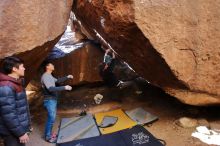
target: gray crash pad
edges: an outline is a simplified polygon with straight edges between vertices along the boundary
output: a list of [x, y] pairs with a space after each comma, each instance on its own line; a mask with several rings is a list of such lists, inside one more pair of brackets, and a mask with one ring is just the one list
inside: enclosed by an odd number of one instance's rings
[[115, 125], [118, 119], [117, 117], [111, 116], [105, 116], [102, 121], [100, 125], [98, 125], [99, 127], [104, 128], [109, 127]]
[[129, 111], [126, 111], [126, 114], [133, 120], [137, 122], [137, 124], [142, 125], [148, 124], [153, 122], [154, 121], [158, 120], [158, 117], [144, 110], [144, 109], [140, 107]]
[[76, 117], [70, 118], [63, 118], [60, 125], [59, 130], [57, 141], [57, 143], [62, 143], [71, 141], [76, 140], [93, 137], [101, 135], [100, 134], [100, 133], [97, 126], [95, 121], [92, 115], [91, 114], [87, 114], [89, 115]]

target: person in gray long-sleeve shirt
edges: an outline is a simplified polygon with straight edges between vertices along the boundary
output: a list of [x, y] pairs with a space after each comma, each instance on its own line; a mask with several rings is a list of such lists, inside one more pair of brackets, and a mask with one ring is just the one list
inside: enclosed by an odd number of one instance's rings
[[58, 92], [61, 91], [68, 90], [72, 90], [72, 87], [68, 85], [64, 86], [60, 86], [58, 87], [57, 88], [56, 83], [61, 83], [67, 80], [68, 79], [72, 79], [73, 77], [72, 75], [68, 75], [68, 76], [57, 79], [51, 75], [54, 70], [54, 65], [50, 62], [49, 62], [45, 64], [45, 73], [42, 75], [41, 80], [43, 91], [44, 97], [44, 106], [46, 109], [48, 114], [47, 121], [45, 127], [45, 139], [47, 142], [54, 143], [56, 142], [56, 136], [53, 135], [52, 132], [53, 125], [55, 121], [57, 108], [57, 104]]

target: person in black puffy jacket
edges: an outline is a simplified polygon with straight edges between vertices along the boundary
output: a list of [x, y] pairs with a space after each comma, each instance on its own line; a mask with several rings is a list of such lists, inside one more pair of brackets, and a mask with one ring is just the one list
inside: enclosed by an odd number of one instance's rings
[[28, 134], [30, 131], [30, 116], [28, 104], [25, 90], [22, 85], [21, 77], [25, 75], [24, 74], [25, 69], [23, 65], [23, 60], [22, 62], [19, 58], [13, 57], [7, 57], [3, 62], [3, 68], [2, 68], [4, 73], [0, 73], [0, 136], [3, 138], [5, 146], [23, 146], [29, 141], [29, 137]]

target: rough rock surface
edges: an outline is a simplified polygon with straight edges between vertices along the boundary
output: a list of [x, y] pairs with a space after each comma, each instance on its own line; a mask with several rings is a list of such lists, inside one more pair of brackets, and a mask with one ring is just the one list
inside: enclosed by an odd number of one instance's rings
[[50, 41], [54, 40], [63, 33], [66, 27], [71, 9], [72, 4], [72, 0], [59, 1], [55, 0], [39, 0], [35, 1], [25, 0], [1, 0], [0, 3], [0, 59], [5, 58], [3, 57], [9, 56], [30, 50], [39, 46], [44, 46], [44, 44]]
[[177, 122], [178, 125], [184, 128], [190, 128], [198, 126], [198, 121], [195, 119], [190, 118], [186, 117], [181, 117], [183, 118], [180, 118]]
[[[64, 34], [60, 40], [57, 44], [61, 44], [53, 49], [49, 54], [47, 59], [52, 61], [55, 66], [55, 71], [54, 73], [56, 77], [64, 76], [71, 73], [74, 77], [74, 79], [68, 81], [68, 84], [73, 85], [78, 85], [84, 83], [95, 83], [103, 80], [100, 78], [100, 64], [102, 63], [104, 55], [104, 51], [106, 46], [101, 46], [101, 44], [91, 40], [86, 36], [90, 34], [82, 27], [81, 27], [78, 21], [74, 21], [70, 25], [70, 31], [64, 33]], [[123, 61], [117, 58], [115, 61], [114, 73], [118, 79], [125, 81], [129, 81], [134, 79], [139, 76], [127, 66]], [[66, 53], [64, 47], [68, 50], [68, 48], [70, 52]], [[69, 48], [72, 47], [72, 49]]]
[[[71, 74], [74, 76], [73, 80], [69, 80], [67, 83], [71, 85], [77, 85], [83, 83], [93, 83], [97, 82], [102, 81], [102, 80], [99, 73], [99, 66], [100, 64], [103, 60], [104, 52], [99, 46], [95, 45], [91, 42], [86, 42], [84, 46], [81, 48], [77, 49], [72, 52], [61, 58], [56, 59], [52, 61], [55, 66], [55, 68], [54, 75], [57, 77], [61, 77], [66, 75]], [[114, 72], [118, 79], [126, 81], [131, 80], [132, 80], [137, 77], [136, 73], [129, 69], [125, 64], [121, 62], [117, 58], [116, 63], [114, 68]]]
[[89, 33], [95, 38], [103, 38], [102, 42], [108, 42], [114, 49], [134, 70], [153, 84], [162, 88], [168, 93], [176, 97], [183, 102], [192, 105], [201, 105], [220, 104], [220, 52], [220, 18], [220, 0], [214, 0], [211, 2], [204, 0], [142, 0], [119, 0], [115, 1], [103, 0], [97, 0], [87, 1], [75, 0], [73, 6], [73, 10], [78, 18]]
[[101, 81], [101, 79], [99, 75], [98, 65], [102, 62], [103, 54], [103, 52], [99, 50], [94, 46], [90, 44], [86, 44], [85, 47], [78, 49], [65, 56], [65, 57], [54, 60], [53, 61], [54, 66], [55, 64], [55, 68], [54, 75], [57, 77], [61, 77], [66, 75], [71, 74], [74, 76], [73, 80], [70, 80], [66, 83], [73, 85], [75, 85], [84, 82], [92, 82]]
[[[36, 47], [29, 51], [23, 52], [13, 56], [18, 56], [20, 59], [21, 57], [24, 62], [24, 65], [26, 69], [25, 72], [25, 80], [26, 86], [29, 82], [29, 81], [33, 79], [38, 74], [39, 68], [42, 62], [43, 62], [47, 55], [59, 40], [62, 35], [61, 35], [52, 41], [50, 41], [41, 46]], [[1, 72], [2, 61], [1, 59], [0, 62], [0, 70]]]

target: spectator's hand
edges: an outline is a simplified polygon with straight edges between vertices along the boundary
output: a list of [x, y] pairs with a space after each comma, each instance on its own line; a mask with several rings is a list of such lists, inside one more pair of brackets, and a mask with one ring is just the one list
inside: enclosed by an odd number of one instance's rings
[[24, 144], [28, 142], [29, 141], [29, 137], [27, 133], [25, 133], [25, 134], [20, 137], [19, 136], [20, 143], [23, 143]]
[[68, 75], [67, 78], [72, 79], [73, 79], [73, 75]]
[[72, 87], [68, 85], [66, 85], [65, 88], [65, 90], [70, 90], [68, 91], [72, 90]]
[[29, 130], [31, 132], [33, 132], [34, 128], [33, 130], [33, 127], [30, 127]]

